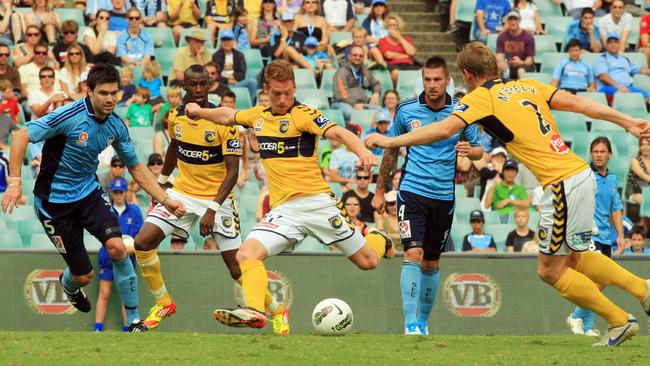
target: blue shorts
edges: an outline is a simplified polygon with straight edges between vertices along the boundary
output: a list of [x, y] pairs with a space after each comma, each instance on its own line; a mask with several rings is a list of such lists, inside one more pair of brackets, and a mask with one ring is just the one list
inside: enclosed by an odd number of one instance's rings
[[[114, 280], [113, 273], [112, 260], [106, 248], [102, 247], [99, 252], [98, 257], [98, 261], [99, 269], [98, 276], [100, 280], [108, 281], [112, 282]], [[135, 270], [136, 263], [135, 255], [131, 255], [130, 258]]]
[[[606, 95], [613, 96], [618, 90], [619, 89], [611, 85], [607, 85], [600, 88], [599, 91], [605, 93]], [[644, 97], [645, 98], [650, 98], [650, 93], [644, 90], [638, 88], [632, 85], [628, 85], [627, 88], [631, 91], [629, 92], [637, 93], [641, 93]]]
[[441, 253], [445, 252], [453, 220], [454, 208], [454, 201], [438, 200], [422, 196], [411, 192], [403, 191], [399, 191], [398, 194], [397, 204], [400, 235], [401, 242], [405, 251], [415, 247], [419, 247], [423, 248], [424, 254], [424, 259], [431, 260], [438, 260]]

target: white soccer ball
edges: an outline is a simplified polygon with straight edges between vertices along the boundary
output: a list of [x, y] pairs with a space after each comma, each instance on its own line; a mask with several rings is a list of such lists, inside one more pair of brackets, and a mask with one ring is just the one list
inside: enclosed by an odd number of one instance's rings
[[130, 249], [134, 249], [134, 238], [128, 235], [122, 235], [122, 237], [124, 244], [127, 249], [127, 251]]
[[345, 301], [335, 298], [328, 298], [317, 304], [312, 314], [312, 322], [315, 329], [320, 335], [342, 335], [347, 333], [352, 329], [353, 321], [353, 314], [351, 308]]

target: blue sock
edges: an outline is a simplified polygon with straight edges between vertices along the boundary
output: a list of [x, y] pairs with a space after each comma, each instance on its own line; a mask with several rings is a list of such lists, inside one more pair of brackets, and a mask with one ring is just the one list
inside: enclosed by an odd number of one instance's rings
[[585, 332], [589, 330], [593, 329], [594, 323], [596, 316], [594, 312], [586, 310], [584, 315], [582, 319], [583, 319], [583, 328]]
[[134, 321], [140, 319], [137, 307], [138, 303], [138, 279], [134, 270], [133, 265], [128, 256], [120, 260], [113, 260], [113, 265], [114, 281], [126, 310], [127, 321], [129, 325]]
[[95, 331], [100, 332], [104, 331], [103, 330], [103, 323], [95, 323]]
[[421, 284], [419, 299], [419, 309], [418, 322], [426, 324], [434, 304], [440, 280], [439, 268], [429, 271], [422, 268], [421, 271], [421, 279], [420, 286]]
[[76, 293], [78, 289], [79, 291], [80, 286], [75, 282], [70, 271], [68, 267], [66, 267], [63, 273], [62, 280], [62, 287], [69, 293]]
[[400, 280], [400, 284], [402, 295], [403, 306], [405, 325], [417, 322], [417, 311], [418, 305], [420, 280], [421, 272], [419, 264], [408, 261], [404, 261], [402, 268]]

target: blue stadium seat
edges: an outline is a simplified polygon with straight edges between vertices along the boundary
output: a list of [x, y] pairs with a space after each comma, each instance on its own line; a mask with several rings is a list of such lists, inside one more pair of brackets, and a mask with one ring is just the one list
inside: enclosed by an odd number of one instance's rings
[[561, 60], [568, 58], [568, 53], [549, 52], [541, 54], [540, 59], [537, 59], [541, 61], [541, 72], [547, 73], [552, 76], [555, 69]]
[[84, 18], [82, 11], [76, 8], [53, 8], [53, 12], [60, 15], [59, 16], [62, 23], [67, 20], [71, 20], [75, 21], [78, 25], [82, 25], [85, 23]]
[[505, 242], [507, 238], [508, 233], [515, 229], [514, 225], [510, 224], [494, 224], [492, 225], [486, 225], [485, 228], [486, 232], [492, 235], [497, 247], [497, 252], [505, 252], [506, 250]]
[[176, 47], [175, 41], [173, 35], [171, 28], [167, 27], [162, 28], [160, 27], [146, 27], [145, 29], [151, 34], [153, 39], [154, 39], [154, 43], [155, 47], [168, 47], [172, 48]]
[[160, 64], [161, 68], [161, 72], [163, 76], [167, 76], [171, 74], [173, 61], [174, 56], [177, 51], [177, 47], [162, 47], [154, 49], [155, 55], [155, 60]]
[[650, 187], [644, 187], [642, 190], [642, 199], [640, 209], [640, 215], [643, 217], [650, 217]]
[[44, 234], [44, 229], [42, 225], [39, 220], [25, 219], [27, 220], [22, 220], [15, 222], [12, 226], [16, 228], [16, 230], [19, 234], [23, 243], [31, 243], [31, 237], [35, 234]]
[[33, 206], [23, 205], [25, 206], [19, 206], [15, 208], [12, 214], [8, 215], [4, 215], [4, 220], [7, 224], [8, 227], [12, 227], [16, 224], [14, 223], [25, 220], [37, 220], [35, 211]]
[[645, 100], [642, 94], [638, 93], [624, 93], [620, 94], [615, 94], [613, 102], [613, 108], [621, 112], [628, 114], [637, 118], [645, 118], [647, 114]]
[[601, 92], [578, 92], [578, 94], [577, 95], [594, 100], [594, 101], [607, 105], [607, 100], [605, 94]]
[[463, 240], [466, 235], [472, 232], [470, 224], [465, 222], [460, 222], [452, 224], [451, 236], [456, 252], [462, 252]]
[[322, 75], [319, 89], [326, 94], [328, 98], [333, 96], [333, 77], [336, 72], [336, 70], [332, 70], [326, 69], [327, 70], [323, 70], [323, 74]]
[[650, 92], [650, 76], [639, 74], [634, 76], [634, 78], [633, 85], [639, 88], [647, 91]]
[[553, 17], [561, 17], [562, 13], [561, 6], [557, 4], [552, 0], [536, 0], [534, 4], [538, 7], [538, 9], [541, 21], [544, 23], [546, 18]]
[[644, 54], [640, 52], [627, 52], [623, 54], [626, 57], [636, 65], [640, 68], [643, 68], [648, 66], [647, 64], [647, 60]]
[[326, 94], [324, 90], [319, 89], [305, 88], [300, 89], [296, 90], [295, 97], [298, 101], [312, 108], [319, 109], [329, 108], [329, 102]]
[[344, 118], [340, 110], [336, 109], [321, 109], [321, 113], [328, 119], [335, 122], [339, 125], [343, 126], [344, 124]]
[[564, 51], [564, 44], [563, 44], [568, 25], [573, 19], [570, 17], [556, 16], [554, 17], [546, 17], [542, 19], [545, 25], [545, 30], [548, 35], [552, 37], [556, 44], [562, 44], [561, 51]]
[[252, 107], [252, 102], [249, 90], [243, 87], [231, 87], [231, 91], [236, 95], [236, 107], [238, 110], [247, 109]]
[[22, 248], [22, 240], [20, 235], [16, 231], [12, 230], [3, 230], [2, 235], [0, 235], [0, 249], [13, 249], [11, 248], [17, 249]]
[[246, 77], [257, 78], [257, 76], [264, 66], [262, 57], [259, 49], [250, 49], [246, 50], [241, 50], [245, 57], [247, 68]]
[[85, 247], [88, 250], [100, 250], [102, 246], [102, 244], [93, 236], [88, 233], [85, 233], [83, 238]]
[[329, 34], [329, 43], [330, 45], [334, 45], [341, 41], [352, 41], [352, 33], [350, 32], [332, 32], [330, 33]]
[[33, 249], [45, 250], [52, 251], [56, 251], [56, 248], [49, 238], [46, 234], [34, 234], [31, 238], [30, 247]]
[[522, 76], [525, 78], [529, 78], [540, 81], [541, 82], [549, 84], [551, 82], [552, 74], [547, 73], [543, 72], [538, 73], [536, 72], [529, 72], [531, 73], [526, 73]]
[[476, 0], [458, 0], [457, 2], [456, 15], [456, 19], [459, 21], [471, 23], [474, 21], [475, 16]]
[[625, 156], [619, 153], [620, 154], [613, 155], [611, 159], [608, 163], [608, 169], [611, 173], [615, 175], [617, 179], [617, 183], [618, 187], [625, 187], [625, 182], [627, 175], [629, 171], [630, 161], [625, 153]]
[[555, 120], [560, 130], [560, 133], [562, 137], [569, 141], [574, 141], [576, 134], [581, 134], [587, 132], [587, 128], [584, 116], [576, 113], [560, 111], [556, 111], [552, 111]]
[[640, 31], [640, 17], [633, 17], [632, 20], [632, 30], [629, 35], [628, 40], [628, 46], [633, 47], [635, 50], [639, 40], [640, 34], [639, 29]]
[[535, 43], [535, 53], [558, 52], [554, 36], [549, 35], [534, 35]]
[[487, 40], [487, 45], [492, 51], [496, 53], [497, 51], [497, 40], [499, 35], [495, 33], [492, 33], [488, 35]]
[[456, 184], [455, 187], [455, 196], [456, 198], [463, 197], [463, 198], [467, 197], [467, 190], [464, 185], [460, 184]]
[[386, 70], [372, 70], [371, 73], [373, 76], [379, 80], [382, 86], [382, 92], [384, 93], [389, 90], [393, 90], [394, 88], [390, 75], [390, 73]]
[[351, 122], [354, 122], [360, 125], [364, 131], [372, 127], [372, 119], [377, 111], [373, 110], [364, 109], [358, 110], [360, 109], [353, 109], [351, 116]]
[[401, 70], [398, 75], [397, 85], [397, 89], [400, 95], [400, 98], [405, 99], [412, 97], [414, 93], [415, 84], [421, 74], [421, 70]]
[[[472, 210], [480, 209], [480, 202], [478, 198], [474, 197], [469, 197], [465, 198], [461, 197], [456, 197], [455, 212], [459, 214], [459, 219], [464, 219], [462, 220], [467, 221], [469, 214]], [[466, 217], [462, 218], [462, 214], [466, 214]]]

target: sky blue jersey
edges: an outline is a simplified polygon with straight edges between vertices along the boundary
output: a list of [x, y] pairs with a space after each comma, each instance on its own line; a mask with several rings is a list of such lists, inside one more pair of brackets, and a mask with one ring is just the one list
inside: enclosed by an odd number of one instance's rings
[[602, 176], [599, 172], [594, 169], [594, 173], [597, 184], [596, 200], [594, 220], [598, 228], [598, 235], [592, 238], [594, 241], [602, 244], [609, 245], [613, 243], [610, 241], [611, 235], [611, 230], [612, 226], [610, 222], [611, 213], [624, 209], [623, 208], [622, 200], [618, 192], [617, 180], [615, 176], [608, 171], [606, 176]]
[[55, 203], [65, 203], [78, 201], [100, 187], [96, 174], [98, 163], [98, 155], [111, 144], [123, 163], [129, 167], [135, 166], [138, 162], [137, 155], [128, 133], [128, 129], [120, 117], [113, 113], [104, 120], [97, 120], [89, 99], [86, 97], [68, 105], [59, 108], [47, 115], [27, 124], [28, 135], [31, 142], [45, 141], [42, 153], [41, 169], [35, 184], [34, 193], [39, 198]]
[[[454, 199], [454, 182], [456, 171], [456, 162], [457, 154], [455, 150], [456, 143], [463, 137], [472, 147], [481, 145], [479, 128], [475, 123], [455, 133], [451, 138], [428, 145], [418, 146], [412, 146], [408, 148], [405, 162], [402, 168], [402, 176], [399, 189], [437, 200], [445, 200], [449, 201]], [[386, 135], [392, 137], [407, 133], [417, 128], [433, 123], [438, 123], [450, 115], [459, 100], [447, 95], [445, 105], [441, 110], [432, 110], [425, 102], [424, 92], [417, 97], [401, 102], [398, 107], [394, 118]]]

